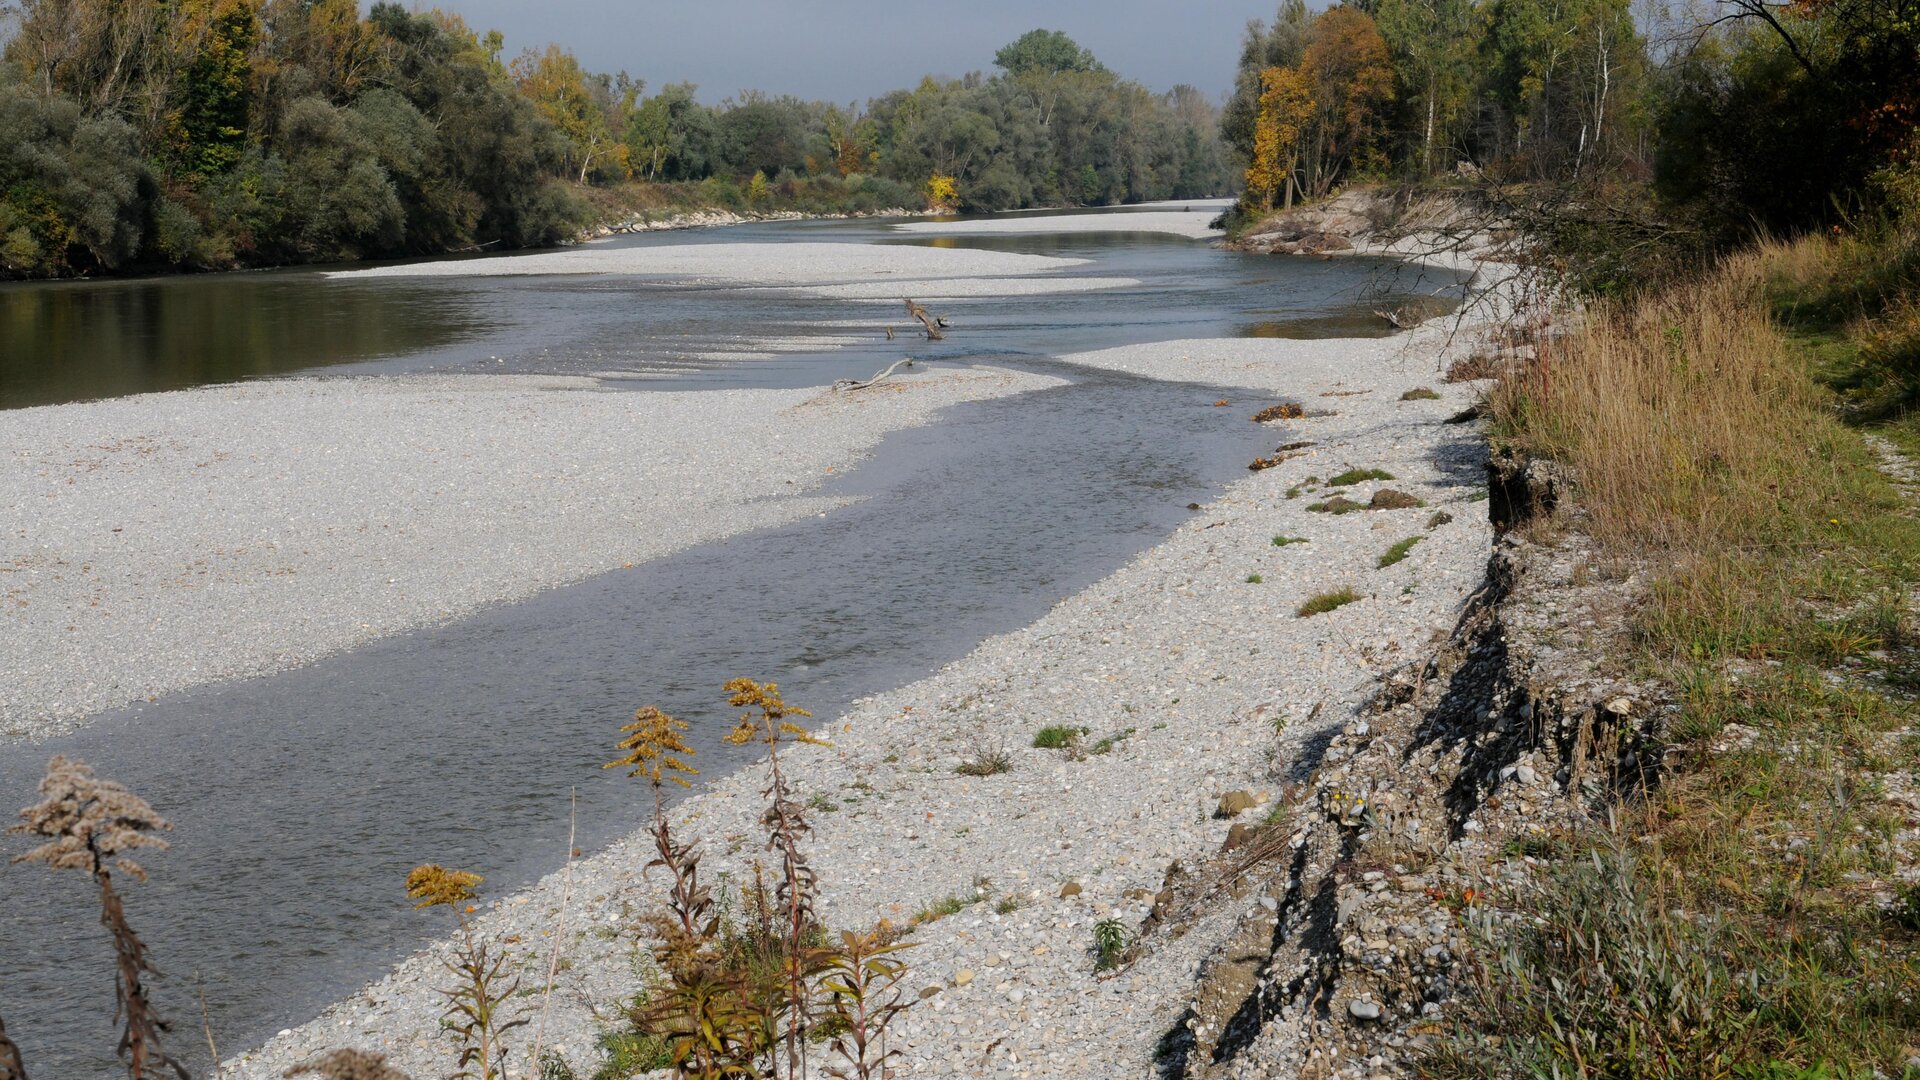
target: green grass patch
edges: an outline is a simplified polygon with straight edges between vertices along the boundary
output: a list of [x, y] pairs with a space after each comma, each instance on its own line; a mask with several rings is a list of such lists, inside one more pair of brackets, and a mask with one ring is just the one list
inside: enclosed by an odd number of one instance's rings
[[1296, 544], [1301, 544], [1309, 542], [1308, 538], [1302, 537], [1295, 537], [1283, 535], [1276, 535], [1271, 540], [1272, 546], [1279, 547], [1284, 547]]
[[1353, 468], [1331, 477], [1326, 482], [1328, 486], [1348, 486], [1370, 481], [1390, 481], [1396, 479], [1393, 474], [1377, 468]]
[[1034, 735], [1031, 745], [1035, 748], [1044, 749], [1066, 749], [1076, 744], [1087, 731], [1087, 728], [1061, 725], [1050, 725], [1043, 728]]
[[1249, 584], [1259, 584], [1263, 583], [1263, 576], [1257, 573], [1249, 574], [1245, 580]]
[[1330, 499], [1309, 504], [1306, 508], [1309, 512], [1324, 513], [1336, 515], [1342, 515], [1366, 509], [1366, 505], [1348, 499], [1343, 496], [1336, 496]]
[[1332, 611], [1359, 600], [1360, 596], [1350, 588], [1342, 588], [1337, 590], [1316, 594], [1301, 604], [1296, 613], [1298, 617], [1304, 618]]
[[1392, 545], [1377, 561], [1377, 568], [1386, 568], [1405, 560], [1413, 547], [1425, 537], [1415, 535], [1405, 538]]

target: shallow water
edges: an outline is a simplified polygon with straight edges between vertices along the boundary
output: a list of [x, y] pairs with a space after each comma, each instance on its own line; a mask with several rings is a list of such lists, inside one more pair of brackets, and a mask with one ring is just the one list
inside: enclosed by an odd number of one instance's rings
[[[528, 371], [672, 378], [680, 386], [747, 385], [802, 386], [871, 373], [902, 354], [954, 358], [986, 352], [1052, 352], [1192, 336], [1367, 336], [1389, 330], [1373, 312], [1384, 296], [1445, 294], [1456, 277], [1375, 258], [1287, 259], [1214, 251], [1206, 243], [1168, 236], [1117, 233], [952, 237], [901, 234], [878, 222], [790, 222], [623, 237], [607, 242], [622, 247], [749, 242], [845, 241], [968, 247], [1094, 259], [1066, 276], [1126, 276], [1142, 284], [1112, 291], [951, 301], [940, 306], [956, 323], [948, 341], [932, 344], [914, 339], [899, 304], [824, 300], [780, 290], [668, 285], [639, 276], [330, 279], [314, 268], [117, 281], [0, 285], [0, 409], [78, 401], [330, 368], [353, 372], [446, 371]], [[749, 364], [698, 355], [749, 349], [761, 338], [851, 335], [865, 339], [851, 348], [800, 349], [774, 364]], [[895, 324], [901, 337], [889, 343], [879, 323]], [[870, 324], [855, 331], [829, 324], [850, 320]]]
[[[160, 1010], [177, 1024], [171, 1047], [204, 1064], [196, 986], [203, 983], [212, 1027], [229, 1053], [311, 1016], [429, 938], [442, 921], [412, 913], [400, 896], [406, 869], [429, 860], [481, 871], [496, 898], [559, 866], [570, 791], [579, 790], [582, 846], [591, 849], [637, 826], [647, 810], [641, 787], [597, 768], [635, 706], [651, 702], [690, 720], [709, 777], [740, 759], [717, 739], [731, 721], [718, 689], [732, 675], [779, 679], [788, 698], [829, 718], [853, 699], [925, 676], [992, 634], [1018, 628], [1155, 542], [1284, 434], [1245, 422], [1262, 401], [1222, 390], [1086, 371], [1044, 355], [1156, 338], [1233, 334], [1292, 313], [1315, 329], [1345, 325], [1361, 265], [1260, 260], [1148, 237], [990, 237], [969, 243], [1093, 256], [1082, 272], [1140, 277], [1125, 295], [1040, 296], [952, 305], [956, 329], [934, 356], [981, 357], [1070, 378], [1070, 386], [952, 409], [938, 424], [890, 435], [872, 461], [827, 489], [863, 500], [838, 512], [721, 541], [266, 678], [209, 686], [103, 715], [78, 733], [0, 760], [0, 806], [25, 806], [48, 754], [79, 755], [147, 797], [178, 826], [172, 850], [146, 860], [153, 880], [129, 887], [129, 912], [169, 976], [157, 983]], [[733, 365], [669, 362], [658, 342], [736, 322], [821, 333], [809, 320], [847, 318], [849, 305], [726, 289], [667, 290], [617, 279], [489, 279], [428, 289], [492, 321], [470, 341], [429, 345], [361, 370], [676, 371], [626, 386], [803, 385], [873, 370], [899, 354], [900, 343]], [[110, 954], [79, 875], [0, 867], [0, 1012], [40, 1076], [111, 1074]], [[874, 226], [757, 227], [725, 234], [819, 239], [822, 230], [883, 239]], [[632, 291], [658, 302], [643, 310], [604, 301]]]

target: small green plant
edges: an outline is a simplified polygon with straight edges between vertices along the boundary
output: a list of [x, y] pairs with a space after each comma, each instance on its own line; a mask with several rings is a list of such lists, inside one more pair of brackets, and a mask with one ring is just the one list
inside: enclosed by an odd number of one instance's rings
[[1396, 564], [1406, 559], [1412, 548], [1424, 538], [1417, 535], [1405, 538], [1392, 545], [1377, 561], [1377, 568], [1386, 568]]
[[1257, 573], [1247, 575], [1249, 576], [1245, 579], [1247, 584], [1259, 584], [1263, 583], [1263, 576]]
[[1118, 967], [1129, 945], [1129, 936], [1126, 926], [1118, 918], [1108, 917], [1096, 923], [1093, 930], [1094, 939], [1093, 950], [1096, 971], [1107, 971]]
[[937, 899], [915, 914], [911, 921], [914, 926], [925, 925], [958, 913], [982, 899], [977, 891], [967, 893], [955, 894]]
[[1436, 511], [1427, 519], [1426, 528], [1430, 530], [1450, 523], [1454, 520], [1452, 515], [1445, 511]]
[[447, 907], [453, 911], [460, 930], [460, 946], [445, 966], [457, 978], [454, 986], [439, 991], [449, 1004], [442, 1023], [461, 1038], [461, 1047], [455, 1080], [505, 1080], [508, 1076], [506, 1033], [529, 1022], [525, 1015], [509, 1019], [502, 1005], [515, 996], [520, 980], [509, 973], [507, 956], [494, 953], [488, 942], [478, 937], [469, 918], [482, 876], [427, 863], [415, 868], [406, 878], [406, 894], [418, 908]]
[[1389, 481], [1395, 479], [1394, 475], [1378, 468], [1352, 468], [1327, 479], [1327, 486], [1349, 486], [1369, 481]]
[[822, 1028], [831, 1032], [830, 1045], [848, 1068], [832, 1068], [829, 1074], [849, 1080], [872, 1080], [891, 1075], [885, 1064], [901, 1052], [887, 1045], [886, 1030], [895, 1017], [909, 1007], [898, 988], [908, 967], [893, 955], [910, 946], [886, 941], [878, 931], [859, 933], [841, 931], [841, 946], [828, 954], [818, 986], [825, 992], [827, 1009]]
[[1121, 731], [1106, 735], [1092, 745], [1089, 750], [1089, 754], [1102, 755], [1109, 753], [1117, 744], [1135, 733], [1136, 728], [1129, 727]]
[[809, 796], [807, 803], [808, 808], [823, 812], [836, 812], [841, 808], [839, 804], [833, 802], [827, 794], [820, 792], [816, 792]]
[[1089, 729], [1063, 725], [1050, 725], [1043, 728], [1033, 736], [1032, 744], [1034, 748], [1059, 750], [1071, 748]]
[[1284, 547], [1296, 544], [1309, 543], [1308, 539], [1304, 537], [1293, 537], [1280, 534], [1276, 534], [1271, 541], [1272, 546], [1279, 547]]
[[1343, 496], [1336, 496], [1330, 499], [1309, 504], [1306, 508], [1309, 512], [1326, 513], [1338, 516], [1366, 509], [1366, 505], [1348, 499]]
[[1908, 882], [1899, 886], [1891, 914], [1895, 922], [1906, 929], [1913, 931], [1920, 931], [1920, 884]]
[[1400, 396], [1400, 401], [1429, 400], [1438, 400], [1440, 396], [1436, 391], [1427, 387], [1416, 387], [1405, 392]]
[[1023, 901], [1018, 895], [1010, 893], [1002, 897], [995, 905], [994, 909], [997, 914], [1004, 915], [1012, 914], [1023, 906]]
[[620, 1032], [608, 1032], [600, 1036], [599, 1045], [608, 1058], [594, 1074], [591, 1080], [626, 1080], [630, 1077], [672, 1067], [672, 1059], [664, 1040], [657, 1035], [632, 1031]]
[[1316, 594], [1301, 604], [1297, 611], [1297, 616], [1303, 618], [1329, 612], [1359, 600], [1360, 596], [1350, 588], [1342, 588], [1337, 590]]

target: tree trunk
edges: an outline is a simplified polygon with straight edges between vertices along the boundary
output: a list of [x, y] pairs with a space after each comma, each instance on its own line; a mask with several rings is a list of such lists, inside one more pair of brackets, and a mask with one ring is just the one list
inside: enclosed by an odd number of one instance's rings
[[1427, 177], [1432, 175], [1431, 157], [1434, 137], [1436, 78], [1430, 71], [1429, 79], [1423, 149], [1422, 176]]

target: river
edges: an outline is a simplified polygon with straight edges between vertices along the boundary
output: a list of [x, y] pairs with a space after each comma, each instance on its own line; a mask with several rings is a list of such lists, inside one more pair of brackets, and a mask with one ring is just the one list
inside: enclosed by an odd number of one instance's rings
[[[581, 845], [590, 849], [634, 828], [647, 811], [641, 788], [601, 771], [616, 727], [644, 702], [696, 721], [695, 741], [710, 774], [740, 762], [718, 740], [729, 719], [717, 687], [735, 674], [778, 679], [787, 698], [829, 718], [853, 699], [906, 683], [962, 656], [984, 637], [1017, 628], [1156, 542], [1273, 440], [1240, 410], [1212, 407], [1221, 390], [1091, 371], [1055, 357], [1135, 341], [1244, 336], [1330, 337], [1378, 332], [1378, 292], [1428, 294], [1451, 279], [1418, 277], [1389, 260], [1246, 257], [1175, 237], [1121, 233], [906, 239], [877, 222], [805, 222], [620, 239], [630, 245], [821, 240], [973, 246], [1090, 259], [1069, 274], [1136, 278], [1133, 288], [955, 303], [951, 337], [915, 355], [991, 362], [1065, 377], [1068, 386], [954, 408], [939, 423], [890, 435], [871, 462], [825, 489], [861, 500], [831, 514], [702, 546], [269, 677], [210, 685], [98, 716], [77, 733], [0, 758], [0, 806], [25, 806], [49, 754], [78, 755], [145, 796], [177, 824], [173, 849], [146, 860], [153, 880], [128, 887], [128, 909], [164, 971], [157, 1002], [176, 1027], [170, 1046], [203, 1067], [199, 993], [225, 1053], [313, 1015], [428, 939], [438, 923], [413, 914], [398, 893], [407, 867], [430, 860], [479, 870], [497, 897], [554, 869], [563, 856], [570, 794], [578, 791]], [[624, 389], [807, 386], [870, 373], [900, 354], [899, 342], [808, 348], [803, 339], [844, 336], [848, 303], [756, 289], [672, 286], [624, 277], [455, 277], [359, 282], [295, 270], [205, 277], [0, 288], [0, 408], [50, 404], [294, 372], [504, 371], [610, 375]], [[40, 1076], [104, 1076], [112, 1072], [111, 955], [82, 879], [17, 865], [0, 872], [0, 1013]], [[762, 337], [803, 340], [771, 359], [728, 359]]]

